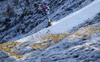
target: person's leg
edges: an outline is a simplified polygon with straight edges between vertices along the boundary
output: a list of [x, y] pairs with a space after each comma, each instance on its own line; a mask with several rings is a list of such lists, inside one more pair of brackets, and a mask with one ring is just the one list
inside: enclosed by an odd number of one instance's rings
[[51, 22], [48, 22], [48, 26], [51, 26]]
[[47, 15], [45, 11], [46, 10], [42, 10], [42, 15], [45, 15], [43, 16]]

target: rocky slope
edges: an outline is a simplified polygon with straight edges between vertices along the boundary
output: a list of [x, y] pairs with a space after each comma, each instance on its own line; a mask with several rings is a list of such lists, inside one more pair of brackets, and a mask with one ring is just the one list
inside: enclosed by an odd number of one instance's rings
[[0, 45], [0, 62], [67, 62], [65, 61], [70, 62], [99, 62], [100, 60], [100, 46], [99, 48], [100, 42], [100, 14], [99, 14], [92, 20], [90, 21], [92, 22], [85, 22], [83, 26], [83, 24], [80, 25], [80, 28], [76, 28], [78, 29], [70, 32], [71, 33], [59, 34], [53, 34], [38, 38], [37, 39], [25, 42], [12, 42], [1, 44]]
[[[19, 32], [19, 37], [22, 38], [34, 33], [46, 27], [47, 26], [47, 22], [48, 22], [46, 19], [46, 17], [41, 15], [42, 14], [38, 14], [35, 10], [33, 6], [34, 4], [34, 3], [38, 2], [41, 0], [0, 0], [0, 43], [4, 43], [10, 41], [11, 39], [14, 40], [18, 39], [17, 36], [16, 31], [14, 25], [15, 24], [18, 34]], [[47, 5], [51, 8], [49, 17], [52, 21], [56, 21], [71, 13], [71, 6], [69, 2], [69, 0], [47, 0], [45, 1], [46, 0], [42, 1], [43, 2], [45, 2], [49, 4]], [[76, 11], [82, 8], [92, 2], [94, 0], [72, 0], [72, 3], [73, 11]]]

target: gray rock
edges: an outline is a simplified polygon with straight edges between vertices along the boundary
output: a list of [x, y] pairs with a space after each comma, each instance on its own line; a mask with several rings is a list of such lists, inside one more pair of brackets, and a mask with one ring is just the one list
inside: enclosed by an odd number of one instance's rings
[[5, 58], [5, 62], [16, 62], [16, 57], [10, 57], [6, 59]]
[[0, 59], [4, 58], [8, 58], [10, 55], [10, 54], [4, 51], [1, 51], [0, 55]]
[[21, 55], [32, 52], [33, 51], [37, 49], [34, 49], [29, 46], [28, 46], [26, 47], [25, 47], [19, 50], [19, 54], [17, 55]]
[[5, 62], [5, 58], [1, 58], [3, 59], [0, 59], [0, 62]]

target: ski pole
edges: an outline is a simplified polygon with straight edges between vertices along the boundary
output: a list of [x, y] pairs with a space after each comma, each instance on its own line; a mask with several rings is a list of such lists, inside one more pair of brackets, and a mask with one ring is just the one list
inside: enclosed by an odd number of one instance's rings
[[17, 34], [18, 39], [20, 39], [19, 34], [17, 31], [16, 27], [13, 21], [13, 24], [15, 28], [15, 30]]
[[73, 9], [72, 5], [71, 0], [69, 0], [70, 5], [71, 5], [72, 12], [73, 14]]

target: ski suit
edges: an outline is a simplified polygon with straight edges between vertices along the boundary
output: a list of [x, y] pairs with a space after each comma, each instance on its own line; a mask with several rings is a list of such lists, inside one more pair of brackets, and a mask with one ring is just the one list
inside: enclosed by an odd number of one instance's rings
[[47, 5], [43, 4], [37, 4], [38, 8], [38, 11], [42, 11], [42, 14], [44, 15], [47, 14], [45, 15], [49, 14], [49, 11], [50, 9]]

